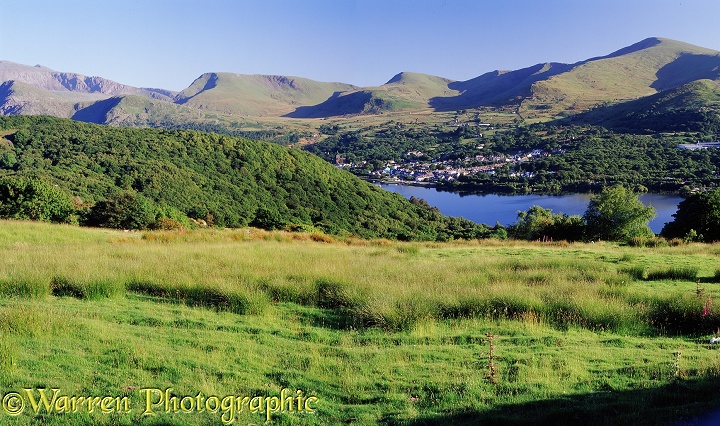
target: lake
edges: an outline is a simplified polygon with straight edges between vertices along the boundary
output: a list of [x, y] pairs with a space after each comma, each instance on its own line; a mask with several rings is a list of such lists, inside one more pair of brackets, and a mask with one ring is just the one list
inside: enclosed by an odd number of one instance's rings
[[[398, 193], [409, 199], [412, 196], [426, 200], [430, 205], [438, 208], [444, 215], [462, 217], [478, 223], [483, 223], [493, 226], [497, 222], [506, 226], [517, 221], [517, 211], [526, 211], [534, 205], [538, 205], [555, 213], [564, 213], [570, 215], [582, 215], [587, 208], [591, 194], [573, 194], [556, 196], [546, 195], [523, 195], [469, 194], [441, 191], [432, 187], [379, 183], [375, 184], [386, 190]], [[650, 228], [656, 233], [660, 232], [665, 223], [673, 220], [672, 216], [677, 210], [677, 205], [684, 199], [676, 195], [645, 193], [638, 198], [646, 205], [651, 205], [657, 210], [658, 216], [650, 222]]]

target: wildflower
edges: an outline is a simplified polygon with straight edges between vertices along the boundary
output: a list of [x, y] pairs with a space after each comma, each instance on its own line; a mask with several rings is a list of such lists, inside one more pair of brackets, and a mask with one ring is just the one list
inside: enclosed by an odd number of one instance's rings
[[708, 298], [705, 303], [702, 316], [704, 317], [708, 315], [710, 315], [711, 302], [711, 298], [709, 295]]

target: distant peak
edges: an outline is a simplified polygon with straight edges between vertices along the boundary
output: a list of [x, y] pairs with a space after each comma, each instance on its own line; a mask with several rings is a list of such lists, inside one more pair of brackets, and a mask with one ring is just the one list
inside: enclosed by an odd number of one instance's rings
[[667, 40], [656, 37], [650, 37], [616, 51], [607, 56], [607, 58], [616, 57], [647, 49], [651, 47], [656, 46]]
[[410, 73], [406, 72], [400, 72], [387, 81], [385, 84], [388, 84], [400, 82], [404, 80], [408, 77]]
[[424, 84], [430, 82], [436, 83], [441, 82], [448, 83], [452, 81], [448, 79], [428, 74], [413, 72], [409, 72], [405, 71], [397, 74], [384, 84], [401, 83], [415, 84], [417, 83]]
[[697, 54], [713, 54], [717, 53], [716, 51], [687, 43], [671, 39], [658, 37], [650, 37], [645, 39], [600, 58], [593, 58], [590, 60], [616, 57], [641, 51], [657, 47], [668, 50], [674, 50], [680, 52], [689, 52]]

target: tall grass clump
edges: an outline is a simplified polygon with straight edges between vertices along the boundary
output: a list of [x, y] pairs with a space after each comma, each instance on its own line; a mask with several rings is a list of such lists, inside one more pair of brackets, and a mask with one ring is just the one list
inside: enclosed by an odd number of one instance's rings
[[636, 265], [630, 267], [621, 269], [621, 272], [626, 274], [630, 277], [635, 280], [641, 281], [647, 279], [647, 272], [645, 266], [640, 265]]
[[617, 300], [604, 300], [592, 297], [588, 297], [580, 300], [569, 303], [562, 307], [567, 313], [573, 312], [568, 318], [561, 318], [561, 326], [575, 325], [587, 329], [595, 331], [602, 331], [632, 333], [638, 331], [642, 326], [642, 321], [636, 310], [628, 309], [626, 304]]
[[436, 304], [432, 301], [426, 298], [414, 297], [405, 299], [396, 302], [393, 310], [390, 311], [390, 314], [385, 316], [386, 328], [394, 330], [409, 330], [419, 322], [424, 319], [430, 319], [436, 316], [435, 310]]
[[11, 277], [0, 280], [0, 294], [4, 296], [13, 297], [17, 297], [29, 299], [37, 299], [45, 297], [51, 294], [51, 285], [50, 278], [37, 274], [28, 274], [21, 277]]
[[501, 294], [490, 295], [486, 297], [464, 297], [454, 302], [448, 303], [440, 303], [437, 310], [439, 318], [444, 319], [465, 319], [478, 318], [509, 319], [513, 320], [522, 318], [527, 312], [537, 311], [541, 303], [526, 295], [516, 294]]
[[697, 275], [699, 271], [699, 267], [671, 267], [666, 269], [656, 270], [652, 270], [647, 273], [647, 280], [651, 281], [666, 280], [677, 280], [694, 281], [697, 279]]
[[51, 280], [51, 291], [53, 295], [58, 297], [69, 296], [81, 299], [97, 300], [97, 299], [122, 297], [125, 293], [125, 286], [123, 282], [117, 279], [112, 279], [108, 278], [102, 279], [94, 279], [85, 282], [61, 276], [54, 276]]
[[349, 295], [347, 289], [350, 286], [337, 280], [321, 278], [315, 281], [315, 305], [319, 307], [328, 309], [349, 308], [354, 307], [356, 303]]
[[262, 291], [240, 291], [240, 289], [224, 289], [207, 285], [189, 285], [185, 284], [171, 285], [139, 280], [131, 280], [127, 285], [127, 290], [151, 296], [173, 300], [191, 306], [196, 306], [210, 308], [220, 311], [226, 311], [238, 314], [258, 314], [263, 313], [270, 302]]
[[647, 317], [648, 324], [665, 333], [674, 334], [701, 335], [716, 332], [720, 326], [720, 315], [715, 315], [704, 312], [705, 299], [689, 294], [683, 294], [670, 297], [660, 298], [654, 298], [646, 302], [648, 306]]

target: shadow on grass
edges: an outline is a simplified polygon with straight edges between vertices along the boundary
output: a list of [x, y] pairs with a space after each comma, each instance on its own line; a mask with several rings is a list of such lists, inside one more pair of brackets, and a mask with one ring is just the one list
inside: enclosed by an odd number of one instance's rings
[[361, 327], [354, 319], [351, 310], [344, 308], [337, 308], [335, 309], [316, 309], [303, 311], [301, 315], [302, 322], [316, 327], [328, 328], [334, 330], [348, 330]]
[[505, 425], [528, 424], [577, 425], [686, 425], [707, 426], [720, 424], [720, 378], [715, 377], [703, 379], [688, 379], [668, 384], [658, 388], [576, 395], [560, 398], [510, 405], [500, 405], [487, 411], [429, 416], [409, 421], [389, 421], [387, 424], [413, 426], [442, 425]]

